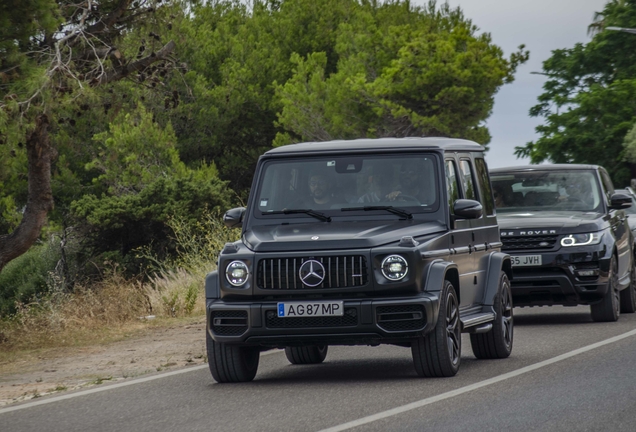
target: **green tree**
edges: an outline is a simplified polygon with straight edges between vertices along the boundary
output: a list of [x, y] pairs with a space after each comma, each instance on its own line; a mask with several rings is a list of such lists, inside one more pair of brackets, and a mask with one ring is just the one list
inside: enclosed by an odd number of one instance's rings
[[[79, 108], [77, 103], [82, 97], [94, 98], [99, 93], [96, 89], [134, 76], [143, 82], [150, 69], [169, 60], [175, 45], [173, 41], [163, 44], [157, 32], [158, 23], [165, 18], [161, 0], [99, 0], [78, 2], [66, 0], [23, 0], [4, 2], [0, 9], [0, 74], [0, 88], [3, 96], [0, 102], [0, 155], [1, 164], [0, 183], [16, 190], [27, 180], [25, 206], [20, 222], [11, 233], [0, 235], [0, 270], [11, 260], [22, 254], [37, 240], [50, 212], [53, 208], [53, 193], [51, 185], [51, 166], [58, 153], [50, 133], [61, 113]], [[130, 34], [143, 29], [152, 40], [137, 51], [125, 43]], [[4, 214], [15, 212], [11, 207], [19, 203], [15, 196], [0, 192], [0, 210]]]
[[458, 10], [452, 10], [446, 5], [436, 10], [434, 3], [427, 8], [406, 8], [401, 3], [388, 3], [378, 8], [361, 8], [353, 18], [339, 26], [336, 47], [338, 57], [337, 70], [330, 75], [326, 69], [327, 57], [322, 53], [313, 53], [305, 59], [294, 53], [291, 60], [296, 66], [294, 74], [285, 84], [277, 87], [282, 107], [278, 123], [288, 131], [278, 135], [275, 145], [302, 140], [321, 140], [337, 138], [403, 136], [446, 136], [473, 139], [485, 145], [491, 140], [488, 131], [483, 123], [491, 113], [495, 94], [501, 85], [512, 80], [517, 66], [529, 57], [522, 47], [508, 59], [504, 58], [501, 49], [493, 45], [488, 34], [475, 35], [476, 29]]
[[135, 111], [121, 114], [114, 119], [107, 132], [96, 134], [94, 139], [98, 144], [96, 159], [87, 164], [85, 168], [101, 173], [93, 179], [95, 193], [88, 193], [72, 203], [71, 209], [77, 220], [75, 224], [85, 232], [84, 240], [86, 253], [93, 257], [112, 255], [129, 263], [134, 262], [134, 256], [129, 256], [134, 249], [151, 245], [153, 254], [161, 256], [176, 249], [168, 222], [171, 217], [177, 217], [185, 221], [196, 222], [207, 212], [217, 213], [228, 206], [232, 197], [224, 182], [219, 179], [215, 165], [202, 163], [195, 169], [189, 168], [180, 160], [176, 145], [177, 139], [169, 122], [164, 128], [152, 120], [153, 115], [140, 105]]
[[589, 28], [594, 38], [587, 44], [576, 44], [573, 48], [555, 50], [550, 58], [544, 62], [543, 69], [548, 78], [538, 104], [529, 111], [532, 116], [544, 118], [545, 123], [536, 129], [540, 136], [537, 140], [516, 148], [517, 156], [530, 157], [532, 163], [538, 163], [546, 160], [557, 163], [587, 163], [603, 165], [607, 168], [616, 184], [625, 185], [634, 174], [626, 160], [623, 145], [626, 134], [634, 125], [636, 109], [636, 35], [604, 30], [606, 26], [636, 27], [636, 0], [610, 0]]

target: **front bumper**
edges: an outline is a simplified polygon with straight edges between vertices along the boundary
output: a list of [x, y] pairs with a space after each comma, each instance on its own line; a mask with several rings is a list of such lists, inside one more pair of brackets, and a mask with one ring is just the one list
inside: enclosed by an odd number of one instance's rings
[[[514, 306], [564, 305], [570, 306], [582, 304], [591, 304], [599, 301], [606, 295], [611, 255], [602, 244], [592, 248], [579, 247], [573, 250], [564, 252], [562, 247], [559, 251], [507, 251], [511, 256], [532, 255], [542, 255], [542, 265], [534, 267], [513, 267], [513, 277], [511, 284]], [[592, 272], [591, 276], [582, 276], [583, 272]]]
[[347, 345], [374, 345], [384, 343], [404, 343], [413, 338], [427, 333], [433, 329], [437, 320], [440, 299], [434, 293], [423, 293], [413, 297], [358, 299], [337, 299], [344, 301], [344, 316], [337, 317], [277, 318], [277, 302], [273, 301], [235, 302], [221, 300], [207, 300], [207, 330], [213, 339], [221, 343], [275, 347], [310, 344]]

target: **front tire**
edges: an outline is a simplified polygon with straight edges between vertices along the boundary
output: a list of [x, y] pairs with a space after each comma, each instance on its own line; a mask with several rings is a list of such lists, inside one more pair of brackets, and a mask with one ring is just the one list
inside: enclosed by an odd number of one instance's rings
[[428, 377], [450, 377], [456, 375], [459, 369], [461, 361], [461, 327], [459, 315], [459, 304], [455, 290], [451, 282], [446, 280], [440, 296], [440, 307], [437, 322], [434, 330], [425, 336], [417, 338], [412, 342], [411, 348], [415, 369], [419, 376]]
[[591, 315], [593, 320], [597, 322], [612, 322], [617, 321], [620, 315], [620, 294], [618, 286], [618, 274], [617, 261], [615, 256], [612, 256], [610, 263], [610, 274], [608, 280], [608, 284], [607, 291], [603, 299], [598, 303], [591, 305]]
[[636, 263], [633, 263], [630, 273], [630, 283], [629, 287], [621, 291], [620, 292], [620, 313], [632, 313], [636, 312]]
[[285, 347], [285, 354], [288, 360], [292, 364], [318, 364], [323, 362], [326, 357], [328, 349], [328, 345], [311, 345], [313, 346], [291, 347]]
[[213, 340], [208, 332], [206, 332], [206, 344], [209, 368], [214, 379], [219, 383], [242, 382], [248, 382], [253, 380], [257, 372], [260, 358], [260, 349], [257, 347], [246, 347], [226, 344], [217, 342]]
[[494, 307], [495, 311], [495, 317], [492, 330], [486, 333], [470, 335], [471, 345], [474, 355], [479, 359], [495, 359], [508, 358], [512, 351], [514, 335], [513, 308], [511, 288], [509, 280], [505, 272], [501, 271], [498, 294], [495, 299]]

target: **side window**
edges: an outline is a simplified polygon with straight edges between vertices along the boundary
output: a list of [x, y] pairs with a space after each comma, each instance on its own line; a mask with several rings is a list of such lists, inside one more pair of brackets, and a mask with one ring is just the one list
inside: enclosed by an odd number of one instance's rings
[[475, 190], [473, 178], [474, 178], [469, 160], [463, 159], [460, 162], [460, 172], [464, 193], [464, 197], [467, 199], [477, 200], [476, 192]]
[[475, 163], [478, 179], [479, 185], [482, 192], [482, 203], [484, 204], [487, 216], [494, 215], [494, 206], [493, 195], [491, 189], [491, 185], [489, 179], [488, 173], [487, 166], [483, 158], [476, 158]]
[[448, 200], [448, 203], [451, 213], [453, 212], [453, 204], [459, 197], [457, 178], [455, 166], [454, 162], [451, 160], [446, 160], [445, 162], [446, 184]]
[[614, 192], [614, 189], [613, 184], [609, 176], [605, 171], [602, 170], [600, 171], [602, 183], [606, 193], [606, 200], [609, 204], [611, 196]]

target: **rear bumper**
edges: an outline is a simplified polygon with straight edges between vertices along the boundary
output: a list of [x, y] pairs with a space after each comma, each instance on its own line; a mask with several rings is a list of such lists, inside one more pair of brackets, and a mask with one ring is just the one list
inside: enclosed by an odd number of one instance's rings
[[275, 347], [309, 344], [348, 345], [371, 345], [385, 343], [403, 343], [413, 338], [427, 333], [433, 329], [437, 319], [440, 299], [433, 293], [424, 293], [415, 297], [371, 299], [337, 299], [344, 301], [344, 316], [337, 317], [277, 318], [277, 301], [251, 302], [230, 302], [220, 299], [207, 301], [207, 330], [213, 339], [221, 343]]

